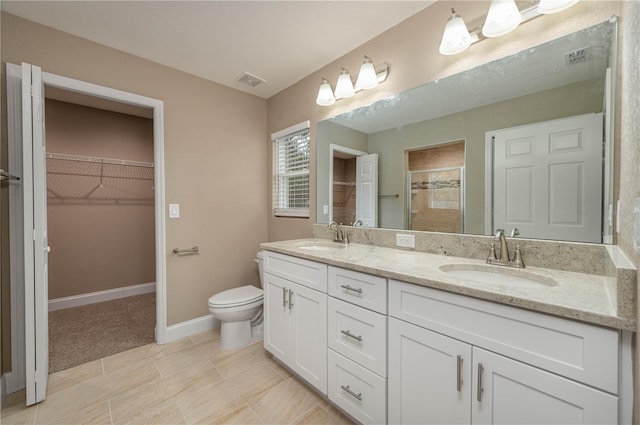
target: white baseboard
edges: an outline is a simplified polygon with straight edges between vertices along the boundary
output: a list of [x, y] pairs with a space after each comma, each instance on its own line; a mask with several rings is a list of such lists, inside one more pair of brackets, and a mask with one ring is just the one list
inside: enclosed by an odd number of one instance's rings
[[156, 282], [135, 285], [108, 290], [55, 299], [49, 300], [49, 312], [53, 311], [96, 303], [117, 299], [154, 292], [156, 291]]
[[195, 334], [208, 331], [212, 331], [217, 327], [219, 327], [219, 321], [215, 319], [212, 315], [207, 315], [187, 321], [179, 323], [175, 325], [168, 326], [166, 329], [166, 342], [172, 342], [189, 336]]

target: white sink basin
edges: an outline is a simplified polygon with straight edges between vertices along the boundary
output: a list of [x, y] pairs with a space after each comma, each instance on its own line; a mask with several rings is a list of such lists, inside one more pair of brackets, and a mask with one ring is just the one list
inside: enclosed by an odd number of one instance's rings
[[478, 264], [449, 264], [440, 266], [440, 270], [452, 276], [467, 280], [503, 286], [523, 288], [540, 288], [557, 286], [558, 282], [554, 279], [525, 271], [520, 269], [502, 268], [499, 266], [486, 266]]
[[304, 250], [315, 251], [328, 251], [345, 249], [347, 246], [347, 244], [336, 243], [328, 241], [326, 242], [304, 242], [297, 245], [297, 248]]

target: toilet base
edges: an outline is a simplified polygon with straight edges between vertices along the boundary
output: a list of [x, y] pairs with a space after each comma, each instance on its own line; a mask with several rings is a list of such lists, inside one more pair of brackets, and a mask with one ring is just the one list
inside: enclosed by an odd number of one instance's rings
[[249, 344], [262, 337], [262, 332], [256, 332], [256, 330], [252, 330], [251, 321], [246, 319], [245, 321], [225, 322], [221, 322], [220, 339], [220, 347], [224, 350], [236, 350]]

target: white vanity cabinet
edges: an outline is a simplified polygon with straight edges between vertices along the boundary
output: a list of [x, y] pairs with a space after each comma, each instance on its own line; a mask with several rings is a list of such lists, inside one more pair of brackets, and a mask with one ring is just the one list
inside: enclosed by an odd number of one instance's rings
[[362, 424], [386, 424], [387, 416], [386, 401], [387, 383], [387, 279], [336, 267], [330, 266], [328, 270], [328, 286], [329, 290], [328, 311], [328, 394], [330, 400]]
[[389, 281], [389, 423], [512, 424], [525, 423], [548, 424], [568, 423], [613, 424], [618, 422], [618, 331], [608, 329], [396, 281]]
[[268, 251], [265, 256], [263, 284], [264, 290], [264, 348], [281, 361], [323, 394], [327, 395], [327, 266], [320, 263]]

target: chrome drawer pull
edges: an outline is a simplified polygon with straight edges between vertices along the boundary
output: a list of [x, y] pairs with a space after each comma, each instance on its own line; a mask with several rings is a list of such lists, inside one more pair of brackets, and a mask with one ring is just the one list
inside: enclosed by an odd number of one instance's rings
[[482, 377], [484, 369], [483, 365], [480, 363], [478, 363], [478, 374], [477, 395], [477, 401], [480, 402], [482, 401], [482, 391], [483, 393], [482, 384]]
[[293, 303], [293, 292], [290, 288], [289, 291], [289, 310], [291, 311], [294, 304]]
[[341, 330], [341, 333], [360, 342], [362, 342], [362, 336], [358, 336], [354, 335], [348, 330]]
[[362, 294], [363, 290], [359, 288], [354, 288], [348, 285], [341, 285], [341, 287], [349, 291], [352, 291], [357, 293]]
[[462, 362], [463, 360], [461, 355], [457, 355], [457, 391], [460, 392], [461, 390], [462, 381], [461, 372]]
[[285, 287], [282, 288], [283, 292], [283, 307], [286, 307], [287, 303], [286, 297], [287, 291]]
[[362, 392], [357, 394], [351, 390], [349, 385], [346, 386], [342, 385], [341, 384], [341, 388], [352, 396], [361, 401], [363, 400], [362, 396]]

